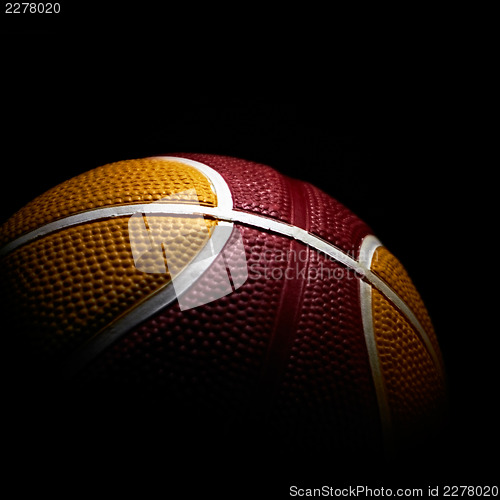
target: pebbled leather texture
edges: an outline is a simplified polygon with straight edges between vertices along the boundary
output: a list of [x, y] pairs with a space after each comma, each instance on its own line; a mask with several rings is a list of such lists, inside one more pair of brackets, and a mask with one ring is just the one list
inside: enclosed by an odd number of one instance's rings
[[[172, 407], [183, 407], [189, 394], [189, 404], [220, 417], [258, 415], [283, 443], [298, 443], [313, 447], [336, 446], [356, 448], [380, 443], [378, 413], [361, 321], [357, 278], [354, 273], [298, 242], [257, 229], [238, 225], [245, 247], [249, 273], [248, 281], [233, 293], [195, 309], [181, 311], [176, 303], [120, 339], [80, 375], [80, 381], [102, 377], [118, 387], [164, 387]], [[267, 166], [227, 157], [178, 153], [174, 155], [202, 162], [217, 170], [227, 182], [233, 197], [234, 208], [278, 219], [310, 231], [354, 256], [369, 228], [349, 210], [314, 186], [284, 176]], [[223, 259], [221, 255], [202, 279], [198, 290], [209, 294], [224, 271]]]
[[[186, 300], [202, 305], [182, 310], [176, 300], [132, 326], [81, 369], [69, 383], [69, 391], [79, 391], [90, 399], [130, 401], [136, 416], [154, 408], [155, 430], [164, 426], [170, 439], [176, 434], [206, 439], [213, 445], [222, 434], [229, 443], [235, 436], [249, 445], [275, 444], [275, 450], [382, 451], [384, 435], [362, 319], [359, 275], [299, 241], [255, 227], [235, 222], [230, 240], [241, 236], [247, 266], [230, 266], [242, 256], [228, 243], [198, 280]], [[3, 258], [1, 294], [13, 315], [11, 332], [18, 342], [16, 358], [27, 379], [40, 376], [46, 359], [51, 373], [71, 350], [83, 347], [129, 311], [143, 304], [169, 284], [169, 275], [143, 273], [135, 267], [127, 234], [127, 216], [106, 220], [96, 220], [57, 231], [25, 245]], [[356, 260], [362, 241], [372, 230], [352, 212], [315, 186], [287, 177], [268, 166], [225, 156], [177, 153], [172, 155], [204, 163], [222, 175], [233, 197], [233, 210], [253, 213], [290, 224], [322, 238]], [[102, 167], [59, 185], [20, 211], [4, 227], [5, 242], [42, 223], [95, 207], [154, 201], [196, 186], [200, 205], [218, 206], [209, 181], [191, 169], [157, 159], [125, 161]], [[442, 398], [427, 383], [425, 395], [414, 398], [409, 412], [405, 410], [405, 393], [417, 387], [420, 374], [433, 373], [426, 352], [414, 330], [394, 305], [374, 294], [375, 340], [383, 357], [382, 369], [390, 386], [388, 398], [406, 431], [412, 432], [410, 413], [418, 414], [429, 399], [434, 413]], [[403, 267], [382, 250], [373, 270], [408, 299], [426, 328], [431, 328], [427, 314]], [[197, 252], [183, 250], [186, 241], [173, 234], [179, 261], [190, 261]], [[403, 379], [394, 376], [390, 358], [395, 351], [405, 366]], [[406, 358], [418, 351], [417, 370]], [[202, 248], [205, 236], [192, 238]], [[226, 294], [228, 275], [234, 290]], [[215, 227], [218, 221], [207, 219], [208, 226]], [[188, 215], [182, 225], [190, 226]]]

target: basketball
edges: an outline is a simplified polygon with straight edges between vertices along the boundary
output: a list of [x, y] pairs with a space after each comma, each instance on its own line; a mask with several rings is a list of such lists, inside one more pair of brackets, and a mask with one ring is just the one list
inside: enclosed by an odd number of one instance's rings
[[446, 380], [438, 341], [424, 303], [401, 262], [353, 212], [315, 186], [283, 175], [269, 166], [226, 156], [178, 153], [173, 155], [121, 161], [96, 168], [55, 186], [19, 210], [0, 229], [1, 300], [8, 314], [17, 374], [37, 386], [60, 386], [66, 391], [99, 391], [106, 394], [135, 394], [160, 400], [166, 414], [220, 422], [232, 429], [266, 429], [268, 438], [282, 448], [298, 446], [316, 450], [386, 450], [438, 431], [446, 412]]

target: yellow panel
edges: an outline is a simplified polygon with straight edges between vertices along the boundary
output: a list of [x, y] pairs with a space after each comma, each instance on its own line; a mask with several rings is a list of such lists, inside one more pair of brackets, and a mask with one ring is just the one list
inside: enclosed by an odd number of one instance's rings
[[372, 259], [371, 270], [386, 282], [411, 309], [426, 332], [439, 358], [442, 362], [439, 346], [431, 320], [426, 308], [417, 290], [403, 266], [385, 247], [381, 246], [376, 249]]
[[194, 168], [179, 162], [145, 158], [141, 159], [122, 161], [102, 166], [84, 173], [60, 184], [34, 199], [10, 218], [0, 229], [0, 246], [8, 242], [24, 233], [61, 218], [91, 209], [117, 205], [154, 202], [168, 196], [171, 202], [193, 202], [192, 198], [183, 199], [180, 194], [177, 198], [174, 194], [195, 188], [200, 206], [216, 206], [217, 201], [210, 182], [203, 174]]
[[374, 334], [380, 361], [380, 365], [393, 427], [399, 437], [404, 436], [418, 428], [425, 429], [427, 424], [432, 427], [441, 419], [444, 410], [445, 392], [445, 386], [440, 367], [435, 365], [430, 355], [421, 340], [418, 334], [400, 311], [395, 308], [381, 293], [373, 288], [372, 293], [372, 306]]
[[[86, 223], [55, 232], [21, 247], [5, 257], [1, 267], [0, 286], [0, 297], [9, 312], [12, 323], [25, 335], [26, 349], [49, 359], [74, 349], [170, 281], [169, 272], [151, 274], [138, 270], [133, 259], [129, 238], [129, 216]], [[176, 268], [181, 269], [195, 257], [208, 240], [216, 222], [192, 217], [169, 216], [162, 219], [161, 234], [155, 235], [158, 243], [165, 242], [168, 246]], [[147, 249], [151, 235], [138, 232], [136, 236], [137, 247]], [[144, 255], [144, 260], [157, 258], [157, 249]]]

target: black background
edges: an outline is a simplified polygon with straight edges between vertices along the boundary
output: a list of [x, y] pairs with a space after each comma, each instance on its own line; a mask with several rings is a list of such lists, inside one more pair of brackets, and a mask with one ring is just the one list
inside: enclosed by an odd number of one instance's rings
[[[124, 24], [116, 22], [111, 34], [90, 24], [82, 27], [74, 16], [64, 24], [24, 24], [18, 20], [4, 34], [2, 141], [2, 177], [1, 222], [41, 192], [77, 174], [112, 161], [184, 151], [231, 155], [268, 164], [284, 173], [314, 183], [350, 208], [372, 227], [375, 234], [405, 265], [426, 303], [437, 332], [447, 368], [450, 393], [450, 422], [444, 442], [428, 463], [424, 454], [406, 475], [409, 484], [498, 484], [498, 395], [496, 299], [495, 228], [496, 212], [486, 186], [496, 182], [487, 169], [492, 163], [482, 154], [491, 141], [484, 122], [489, 112], [483, 86], [465, 76], [481, 71], [458, 43], [452, 51], [446, 42], [423, 46], [416, 30], [403, 45], [399, 36], [385, 40], [379, 32], [360, 41], [357, 35], [329, 36], [341, 20], [306, 45], [301, 30], [290, 29], [280, 36], [266, 26], [244, 25], [229, 21], [214, 26], [207, 22], [203, 31], [169, 28], [151, 20], [152, 28], [137, 30], [131, 18]], [[327, 477], [305, 469], [302, 486], [313, 487], [342, 482], [333, 469]], [[263, 489], [270, 476], [257, 468], [240, 477], [241, 488]], [[287, 497], [289, 485], [299, 483], [295, 471], [273, 483], [273, 495]], [[223, 474], [205, 486], [219, 492], [225, 482]], [[356, 480], [360, 484], [369, 480], [365, 464]], [[387, 488], [398, 481], [389, 473], [384, 480]], [[196, 469], [189, 480], [196, 483]]]

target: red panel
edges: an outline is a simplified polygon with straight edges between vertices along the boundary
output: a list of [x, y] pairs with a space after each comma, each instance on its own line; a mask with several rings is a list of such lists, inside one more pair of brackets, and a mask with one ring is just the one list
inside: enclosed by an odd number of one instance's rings
[[271, 167], [253, 162], [230, 157], [213, 155], [176, 153], [176, 156], [192, 159], [206, 164], [220, 173], [228, 184], [232, 193], [235, 208], [268, 216], [292, 223], [292, 210], [295, 215], [294, 224], [315, 234], [330, 242], [353, 257], [357, 257], [362, 238], [373, 231], [346, 207], [313, 185], [286, 177]]
[[[205, 411], [213, 411], [222, 418], [252, 415], [259, 419], [263, 414], [274, 432], [280, 432], [284, 442], [305, 441], [318, 446], [328, 440], [336, 444], [368, 441], [377, 424], [377, 411], [360, 317], [357, 278], [349, 271], [299, 243], [251, 228], [240, 227], [246, 249], [249, 272], [247, 283], [233, 293], [200, 307], [181, 312], [176, 303], [117, 341], [80, 375], [80, 383], [96, 378], [116, 390], [120, 388], [161, 391], [173, 407], [186, 404]], [[216, 284], [224, 262], [222, 258], [201, 280], [207, 295]]]
[[234, 208], [256, 213], [288, 222], [291, 220], [291, 196], [284, 182], [284, 177], [274, 169], [265, 165], [237, 158], [215, 155], [176, 153], [173, 155], [198, 161], [211, 167], [222, 175], [230, 188], [233, 198]]
[[[246, 252], [249, 276], [245, 284], [233, 293], [197, 308], [181, 311], [177, 302], [120, 339], [80, 374], [80, 382], [95, 380], [130, 390], [135, 387], [141, 391], [161, 390], [168, 406], [176, 411], [210, 414], [222, 425], [244, 417], [246, 422], [259, 422], [259, 428], [283, 444], [301, 444], [320, 448], [325, 445], [355, 448], [378, 442], [380, 437], [377, 406], [361, 322], [358, 281], [355, 275], [337, 263], [296, 241], [255, 228], [239, 226]], [[220, 172], [229, 184], [233, 196], [235, 208], [277, 218], [319, 235], [352, 255], [370, 229], [350, 211], [315, 187], [284, 176], [269, 167], [238, 159], [208, 155], [178, 155], [205, 163]], [[198, 292], [209, 297], [221, 277], [227, 275], [222, 253], [197, 285]]]

